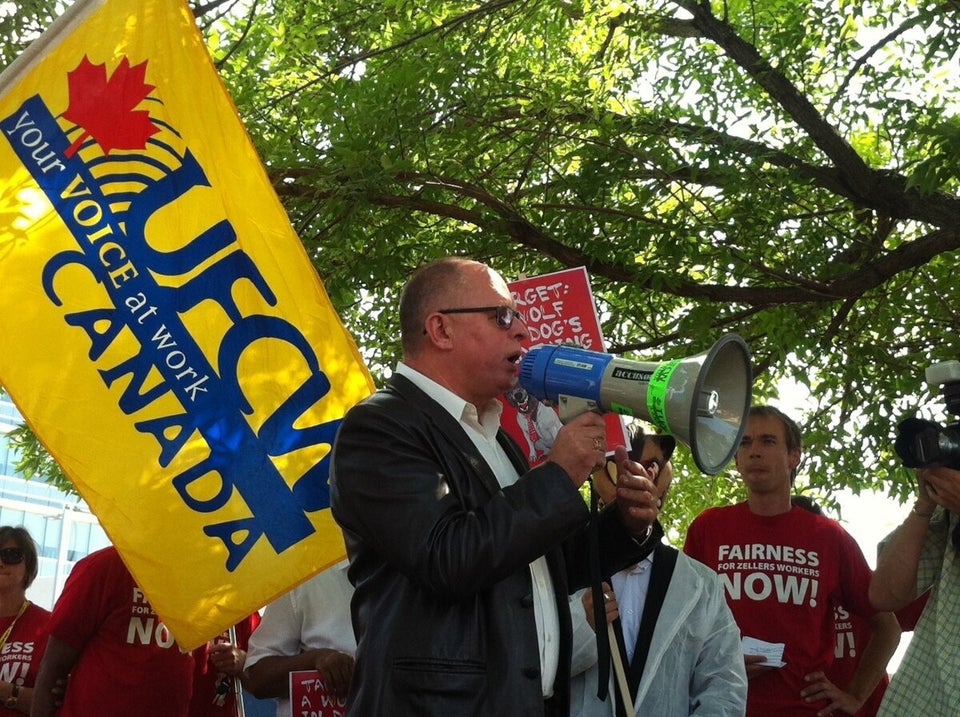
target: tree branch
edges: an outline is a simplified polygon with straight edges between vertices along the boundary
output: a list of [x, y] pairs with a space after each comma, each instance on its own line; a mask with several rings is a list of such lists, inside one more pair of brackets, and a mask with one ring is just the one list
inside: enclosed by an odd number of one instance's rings
[[[743, 69], [755, 82], [767, 92], [808, 135], [837, 168], [841, 180], [847, 188], [846, 195], [868, 197], [877, 191], [875, 186], [881, 179], [881, 175], [870, 168], [857, 153], [823, 117], [808, 99], [778, 70], [762, 57], [754, 46], [741, 38], [729, 24], [713, 15], [709, 3], [701, 3], [696, 0], [674, 0], [675, 3], [693, 15], [693, 23], [704, 36], [719, 44], [730, 59]], [[870, 205], [870, 201], [861, 198], [862, 203]]]
[[853, 78], [873, 55], [890, 42], [914, 27], [920, 24], [927, 18], [918, 15], [909, 19], [880, 39], [856, 60], [838, 87], [837, 91], [825, 107], [824, 113], [828, 115], [832, 113], [833, 107], [842, 95]]
[[[768, 164], [790, 170], [800, 179], [851, 201], [854, 205], [871, 209], [883, 216], [919, 221], [937, 227], [960, 227], [960, 198], [943, 192], [923, 193], [919, 189], [909, 188], [907, 177], [891, 171], [880, 171], [869, 169], [870, 183], [855, 186], [844, 169], [833, 166], [817, 166], [760, 142], [725, 133], [708, 126], [658, 119], [612, 116], [620, 137], [638, 134], [673, 137], [688, 142], [710, 146], [753, 160], [758, 167]], [[594, 124], [596, 118], [584, 112], [549, 113], [545, 110], [540, 113], [526, 115], [557, 126], [564, 124]], [[470, 116], [468, 122], [486, 126], [519, 119], [524, 116], [518, 107], [500, 107], [488, 117]], [[699, 177], [700, 181], [716, 175], [697, 167], [690, 177]], [[623, 150], [634, 156], [628, 143], [624, 140]], [[684, 169], [677, 167], [678, 176]], [[565, 137], [558, 129], [558, 136]]]
[[[679, 297], [756, 306], [785, 304], [830, 302], [858, 297], [901, 272], [924, 265], [937, 255], [960, 249], [960, 230], [939, 230], [917, 240], [904, 243], [896, 249], [860, 266], [826, 280], [772, 272], [769, 268], [758, 267], [780, 283], [766, 286], [736, 286], [683, 281], [670, 273], [665, 291]], [[621, 264], [603, 261], [579, 249], [556, 240], [510, 205], [478, 185], [454, 178], [429, 176], [413, 172], [403, 172], [396, 177], [399, 181], [422, 188], [429, 187], [477, 202], [490, 212], [424, 198], [419, 194], [407, 195], [378, 192], [364, 195], [364, 199], [371, 204], [398, 208], [466, 222], [483, 229], [502, 232], [520, 244], [552, 257], [565, 266], [586, 266], [591, 273], [615, 281], [653, 288], [653, 282]], [[276, 187], [279, 195], [291, 197], [308, 197], [315, 200], [335, 196], [336, 189], [323, 192], [301, 185], [282, 183]]]
[[271, 106], [297, 95], [304, 90], [322, 81], [327, 77], [340, 74], [347, 68], [379, 56], [400, 50], [432, 35], [446, 33], [477, 18], [496, 12], [513, 4], [522, 2], [526, 0], [491, 0], [491, 1], [449, 19], [438, 25], [430, 25], [427, 29], [419, 31], [388, 46], [369, 49], [340, 59], [319, 75], [272, 99]]

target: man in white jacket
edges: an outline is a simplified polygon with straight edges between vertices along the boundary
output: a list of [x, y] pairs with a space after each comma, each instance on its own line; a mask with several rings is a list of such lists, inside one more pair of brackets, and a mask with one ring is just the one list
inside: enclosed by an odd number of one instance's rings
[[[575, 717], [618, 715], [650, 717], [687, 717], [692, 716], [741, 717], [745, 714], [747, 683], [740, 643], [740, 632], [727, 605], [719, 579], [713, 571], [666, 544], [661, 544], [643, 561], [612, 576], [604, 586], [606, 615], [614, 630], [633, 704], [626, 707], [617, 703], [621, 692], [613, 667], [606, 701], [597, 699], [597, 654], [593, 628], [593, 602], [589, 591], [581, 593], [585, 609], [570, 608], [574, 618], [574, 644], [571, 710]], [[673, 476], [669, 459], [676, 442], [669, 436], [644, 436], [638, 424], [631, 425], [631, 457], [649, 469], [656, 465], [661, 507]], [[615, 476], [606, 476], [601, 469], [594, 477], [594, 488], [605, 502], [615, 499]]]

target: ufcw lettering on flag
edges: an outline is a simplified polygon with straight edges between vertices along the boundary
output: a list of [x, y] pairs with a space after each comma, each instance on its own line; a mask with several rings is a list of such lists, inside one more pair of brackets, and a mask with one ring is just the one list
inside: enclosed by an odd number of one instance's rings
[[297, 239], [205, 49], [188, 8], [173, 0], [102, 0], [73, 5], [0, 79], [0, 301], [0, 382], [87, 501], [166, 625], [185, 649], [193, 648], [344, 555], [342, 539], [329, 511], [328, 467], [331, 444], [344, 412], [374, 388], [356, 347], [337, 317], [302, 246]]

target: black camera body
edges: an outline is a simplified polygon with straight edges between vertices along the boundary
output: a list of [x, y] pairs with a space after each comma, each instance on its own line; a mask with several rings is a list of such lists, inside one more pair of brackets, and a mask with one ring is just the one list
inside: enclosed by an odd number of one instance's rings
[[[934, 422], [913, 417], [903, 420], [898, 426], [898, 436], [893, 446], [906, 467], [919, 468], [943, 466], [960, 470], [960, 422], [942, 426]], [[950, 413], [960, 415], [960, 362], [948, 361], [930, 366], [925, 373], [927, 382], [934, 385], [942, 385], [942, 391], [947, 409]]]

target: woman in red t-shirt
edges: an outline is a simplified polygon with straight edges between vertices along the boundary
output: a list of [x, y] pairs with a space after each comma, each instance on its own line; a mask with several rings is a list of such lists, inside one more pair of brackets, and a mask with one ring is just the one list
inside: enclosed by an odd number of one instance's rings
[[35, 681], [46, 642], [46, 630], [50, 612], [26, 599], [26, 591], [38, 574], [38, 555], [35, 543], [24, 527], [0, 526], [0, 717], [11, 717], [30, 712]]

